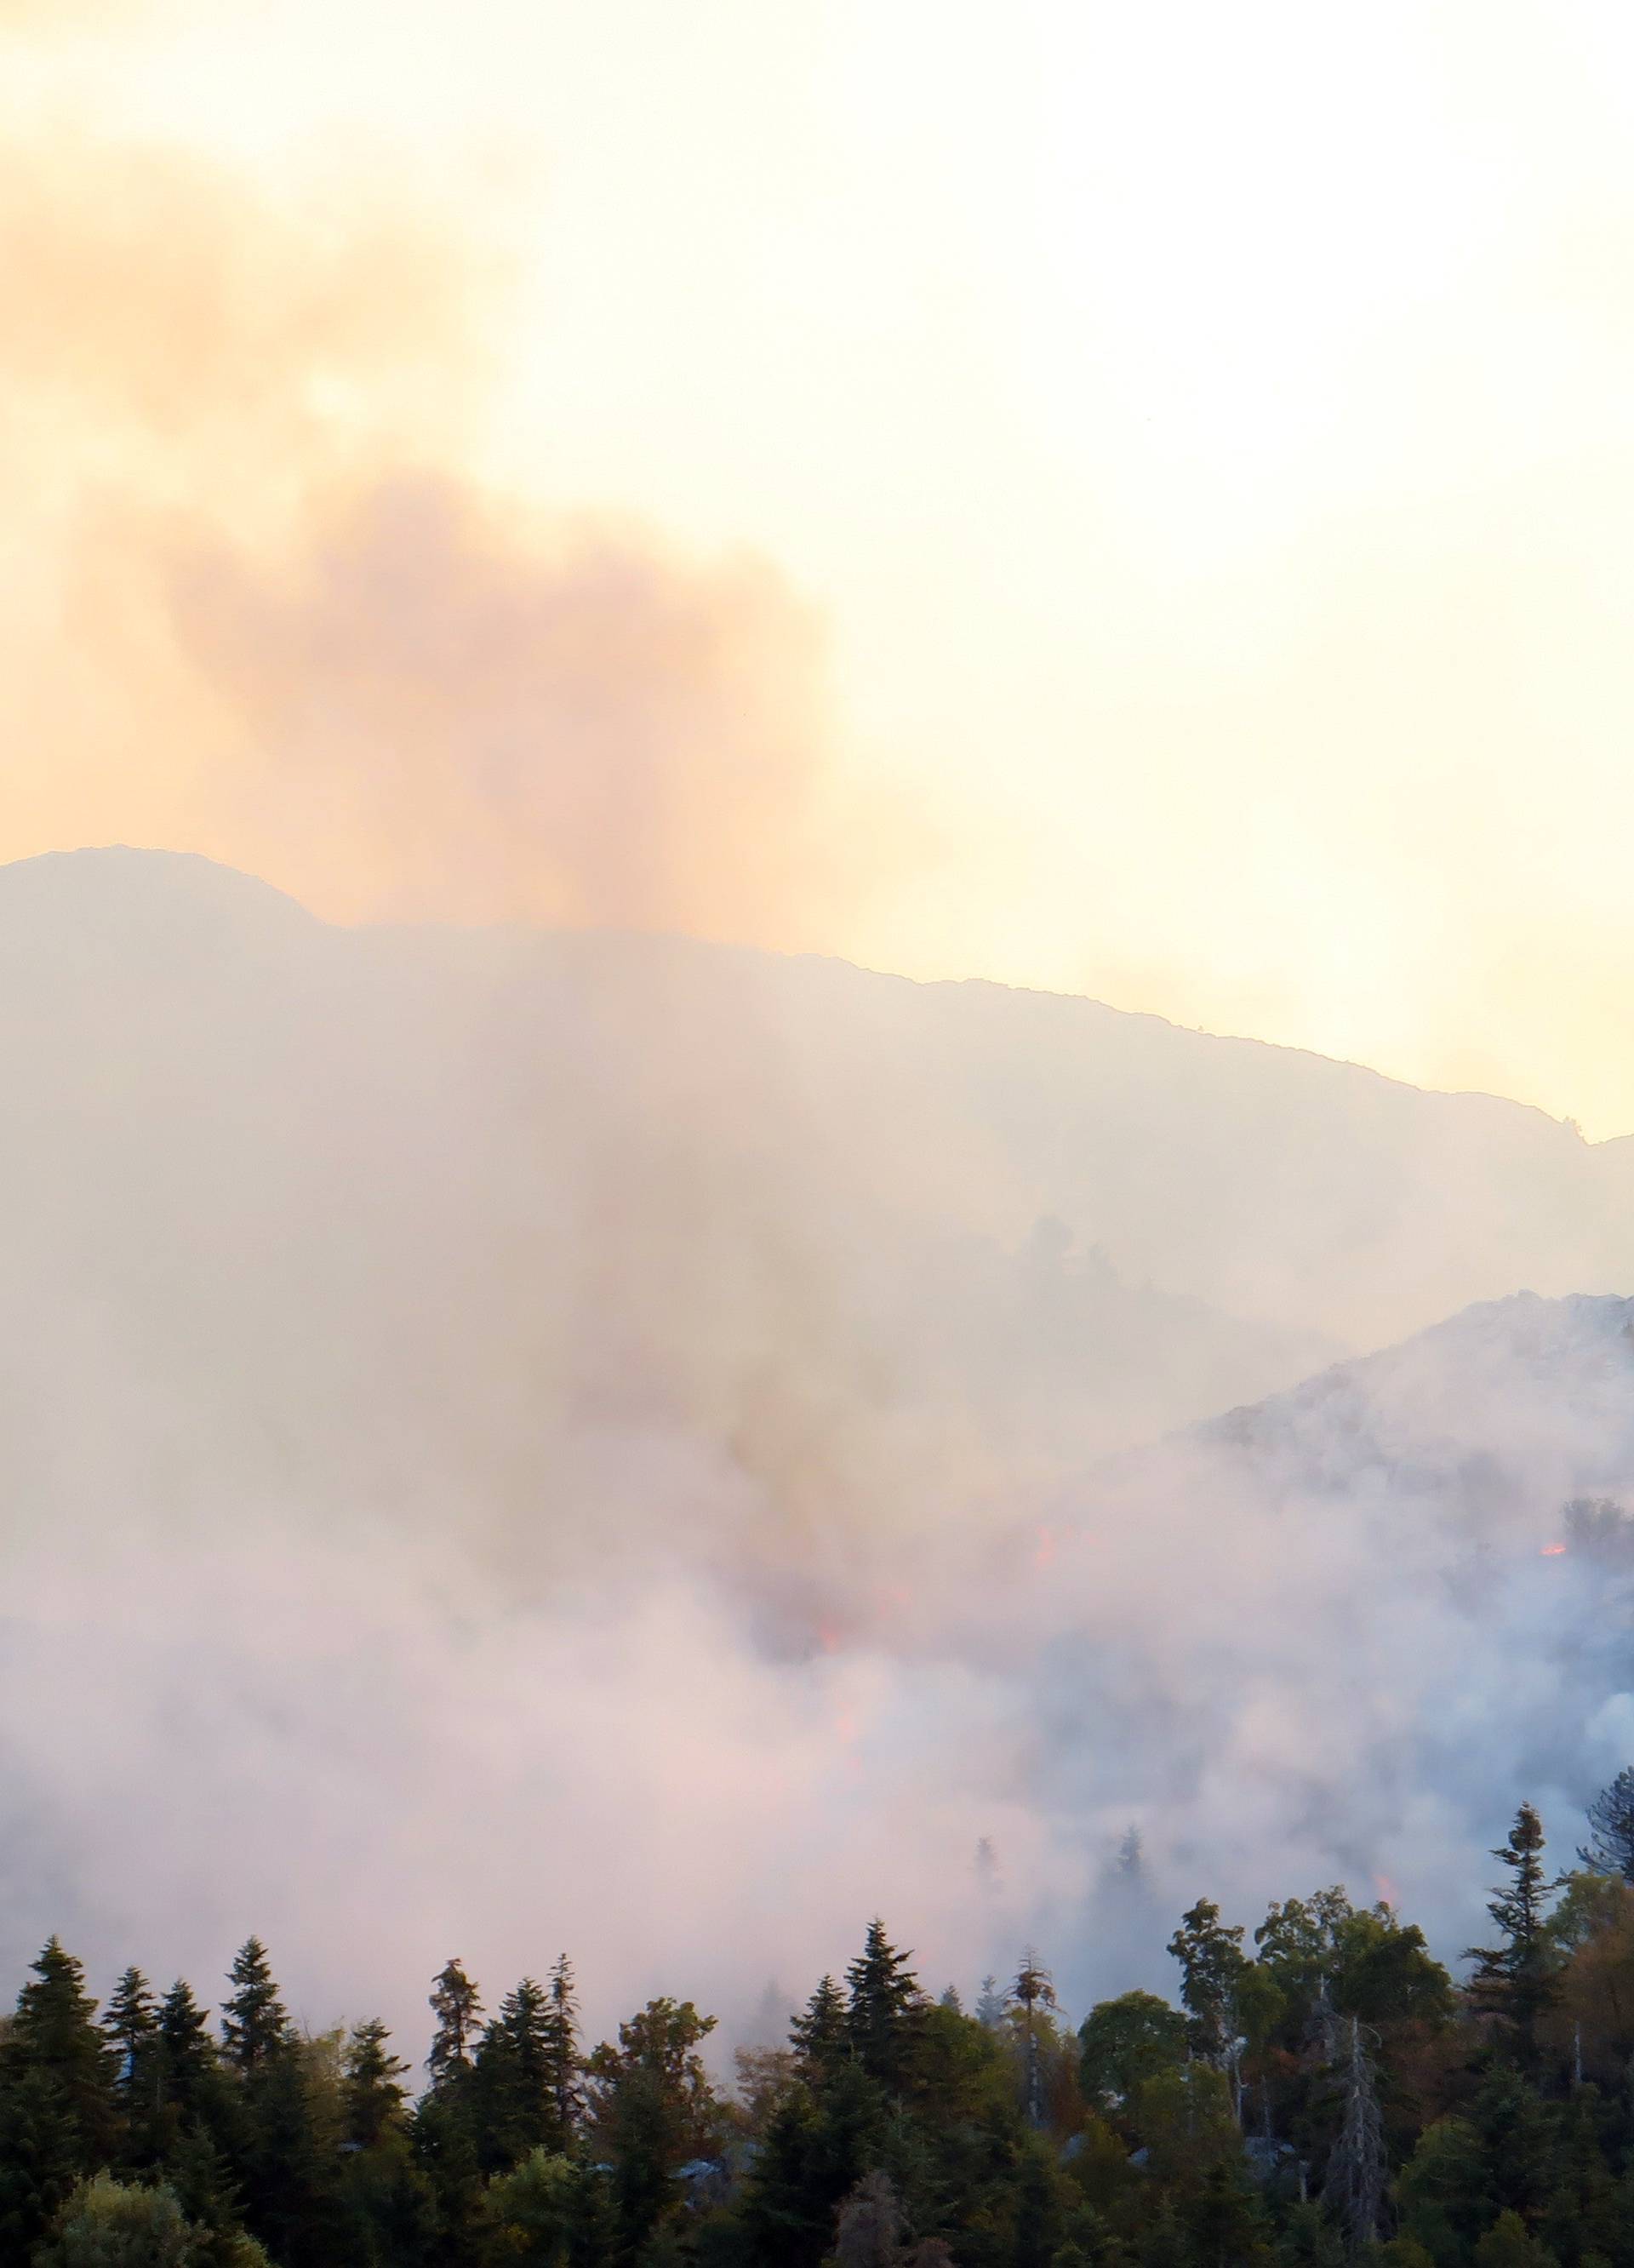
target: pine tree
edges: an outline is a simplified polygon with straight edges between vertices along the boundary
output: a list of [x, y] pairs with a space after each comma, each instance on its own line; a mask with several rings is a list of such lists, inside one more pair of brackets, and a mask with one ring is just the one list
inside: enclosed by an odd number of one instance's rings
[[183, 2116], [198, 2117], [202, 2108], [209, 2086], [217, 2069], [217, 2051], [209, 2030], [209, 2012], [200, 2007], [186, 1980], [176, 1979], [159, 2006], [157, 2029], [161, 2089], [165, 2102]]
[[908, 1964], [912, 1955], [897, 1952], [887, 1938], [882, 1923], [877, 1917], [869, 1926], [862, 1955], [848, 1967], [847, 2032], [850, 2046], [865, 2070], [888, 2088], [901, 2088], [906, 2077], [922, 1997], [916, 1979]]
[[126, 2108], [140, 2091], [140, 2081], [158, 2037], [158, 2004], [147, 1979], [139, 1970], [130, 1966], [119, 1978], [103, 2016], [103, 2029], [118, 2058], [118, 2088]]
[[810, 2080], [830, 2070], [837, 2060], [851, 2052], [844, 1999], [831, 1975], [822, 1977], [805, 2010], [792, 2019], [790, 2038], [801, 2073]]
[[1559, 1997], [1558, 1958], [1547, 1930], [1547, 1906], [1560, 1881], [1546, 1879], [1541, 1857], [1545, 1839], [1540, 1818], [1529, 1802], [1520, 1805], [1507, 1843], [1492, 1852], [1509, 1870], [1509, 1878], [1487, 1906], [1503, 1940], [1497, 1948], [1472, 1948], [1464, 1956], [1476, 1964], [1469, 1992], [1478, 2010], [1498, 2018], [1516, 2060], [1527, 2070], [1535, 2069], [1539, 2058], [1538, 2023]]
[[45, 2071], [13, 2065], [9, 2058], [0, 2063], [0, 2261], [22, 2263], [30, 2260], [33, 2247], [56, 2219], [77, 2182], [85, 2176], [89, 2155], [60, 2087]]
[[1634, 1766], [1626, 1766], [1589, 1805], [1586, 1815], [1590, 1830], [1589, 1840], [1577, 1853], [1582, 1864], [1593, 1873], [1614, 1875], [1634, 1886]]
[[509, 2171], [537, 2147], [559, 2148], [567, 2139], [557, 2131], [555, 2095], [557, 2073], [552, 2050], [551, 2003], [545, 1991], [532, 1977], [525, 1977], [504, 2000], [497, 2014], [487, 2027], [476, 2051], [469, 2086], [482, 2161], [489, 2171]]
[[374, 2149], [387, 2132], [401, 2125], [407, 2090], [401, 2082], [409, 2066], [390, 2051], [390, 2032], [383, 2021], [372, 2018], [354, 2026], [347, 2042], [344, 2057], [344, 2138], [362, 2150]]
[[466, 1973], [458, 1957], [449, 1959], [434, 1981], [429, 2002], [437, 2021], [427, 2064], [434, 2088], [456, 2083], [469, 2073], [482, 2004], [477, 1988]]
[[53, 1936], [32, 1966], [33, 1981], [23, 1986], [4, 2049], [4, 2068], [8, 2072], [37, 2073], [55, 2088], [83, 2154], [82, 2172], [92, 2174], [113, 2157], [119, 2130], [115, 2055], [97, 2022], [97, 2004], [85, 1989], [83, 1966]]
[[546, 2088], [555, 2115], [554, 2148], [564, 2149], [577, 2132], [583, 2117], [584, 2099], [581, 2080], [583, 2060], [579, 2043], [574, 1971], [564, 1953], [552, 1968], [543, 2027], [546, 2058]]
[[254, 2071], [291, 2043], [292, 2036], [289, 2020], [270, 1971], [267, 1950], [258, 1937], [251, 1936], [236, 1954], [228, 1976], [233, 1990], [223, 2004], [220, 2023], [226, 2061], [242, 2074]]

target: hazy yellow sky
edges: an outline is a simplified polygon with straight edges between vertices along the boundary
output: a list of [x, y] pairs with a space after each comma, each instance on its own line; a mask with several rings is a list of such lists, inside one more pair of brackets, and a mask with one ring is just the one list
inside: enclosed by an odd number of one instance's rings
[[0, 0], [0, 244], [8, 344], [0, 365], [0, 856], [114, 837], [186, 844], [251, 865], [324, 909], [651, 922], [842, 954], [916, 975], [988, 974], [1357, 1057], [1425, 1084], [1492, 1086], [1608, 1134], [1634, 1130], [1634, 921], [1627, 884], [1634, 810], [1634, 15], [1620, 5], [913, 0]]

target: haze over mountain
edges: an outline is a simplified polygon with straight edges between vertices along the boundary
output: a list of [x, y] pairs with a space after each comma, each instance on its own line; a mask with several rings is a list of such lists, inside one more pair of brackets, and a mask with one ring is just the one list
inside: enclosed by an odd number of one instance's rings
[[[383, 1868], [407, 1884], [394, 1921], [394, 2014], [413, 2025], [425, 1950], [451, 1931], [495, 1974], [535, 1962], [541, 1926], [623, 1998], [644, 1982], [739, 1990], [686, 1967], [705, 1940], [754, 1955], [768, 1906], [821, 1968], [883, 1897], [925, 1915], [932, 1961], [977, 1969], [1033, 1931], [1073, 1988], [1137, 1969], [1208, 1852], [1210, 1884], [1265, 1896], [1299, 1874], [1389, 1877], [1454, 1932], [1445, 1882], [1470, 1883], [1519, 1792], [1575, 1806], [1634, 1740], [1610, 1544], [1542, 1557], [1571, 1496], [1634, 1500], [1634, 1378], [1623, 1285], [1634, 1282], [1634, 1144], [1587, 1145], [1569, 1127], [1493, 1097], [1422, 1094], [1358, 1068], [1062, 999], [644, 936], [328, 927], [262, 884], [192, 858], [99, 850], [0, 869], [0, 1171], [9, 1263], [0, 1291], [0, 1447], [11, 1537], [0, 1660], [9, 1737], [0, 1784], [6, 1950], [68, 1924], [90, 1950], [158, 1933], [150, 1965], [203, 1970], [254, 1922], [322, 2014]], [[1144, 1829], [1151, 1883], [1094, 1888], [1130, 1820]], [[304, 1861], [276, 1913], [240, 1906], [291, 1848]], [[615, 1881], [580, 1881], [562, 1854], [582, 1843], [619, 1853]], [[1446, 1767], [1476, 1712], [1488, 1783]], [[999, 1848], [997, 1880], [969, 1872], [979, 1835]]]

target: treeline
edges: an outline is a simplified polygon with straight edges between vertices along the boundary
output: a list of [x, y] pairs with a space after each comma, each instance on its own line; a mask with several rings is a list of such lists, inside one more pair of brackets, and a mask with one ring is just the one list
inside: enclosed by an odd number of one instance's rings
[[1489, 1936], [1461, 1985], [1387, 1905], [1358, 1908], [1339, 1888], [1273, 1905], [1251, 1937], [1200, 1900], [1174, 1933], [1178, 2005], [1139, 1991], [1100, 2004], [1072, 2030], [1034, 1955], [966, 2010], [952, 1989], [933, 1999], [877, 1921], [843, 1980], [821, 1979], [784, 2043], [740, 2051], [732, 2089], [713, 2083], [702, 2053], [713, 2022], [688, 2001], [654, 1999], [593, 2049], [581, 2039], [573, 1972], [563, 1958], [541, 1984], [526, 1977], [490, 2011], [458, 1959], [435, 1977], [428, 2083], [416, 2094], [380, 2021], [313, 2037], [292, 2025], [260, 1941], [240, 1949], [214, 2022], [184, 1982], [160, 1994], [132, 1968], [99, 2012], [77, 1961], [53, 1939], [34, 1963], [0, 2036], [0, 2263], [30, 2268], [1634, 2268], [1634, 1773], [1625, 1773], [1594, 1808], [1593, 1837], [1575, 1872], [1550, 1874], [1536, 1814], [1524, 1806], [1504, 1847]]

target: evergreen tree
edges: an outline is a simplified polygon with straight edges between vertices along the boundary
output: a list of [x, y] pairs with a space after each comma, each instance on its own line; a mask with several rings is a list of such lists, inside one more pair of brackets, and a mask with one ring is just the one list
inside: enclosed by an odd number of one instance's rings
[[33, 2247], [54, 2223], [77, 2182], [85, 2176], [90, 2156], [63, 2089], [46, 2071], [13, 2063], [9, 2057], [0, 2062], [0, 2261], [23, 2263], [30, 2259]]
[[470, 2083], [471, 2112], [479, 2131], [479, 2154], [488, 2170], [510, 2170], [537, 2149], [560, 2150], [569, 2139], [557, 2122], [556, 2088], [560, 2080], [552, 2005], [548, 1993], [529, 1977], [503, 2000], [497, 2016], [487, 2026], [476, 2052]]
[[97, 2021], [97, 2005], [85, 1990], [83, 1968], [54, 1934], [32, 1966], [32, 1981], [23, 1985], [0, 2058], [0, 2073], [37, 2075], [55, 2089], [76, 2141], [82, 2171], [88, 2174], [111, 2161], [119, 2134], [115, 2055]]
[[182, 2117], [197, 2117], [203, 2113], [209, 2091], [218, 2068], [217, 2051], [209, 2029], [209, 2012], [199, 2006], [188, 1983], [177, 1978], [159, 2006], [157, 2029], [160, 2087], [165, 2102]]
[[1509, 1877], [1489, 1904], [1488, 1911], [1498, 1926], [1501, 1941], [1496, 1948], [1471, 1948], [1465, 1957], [1476, 1964], [1470, 1988], [1472, 2002], [1479, 2010], [1498, 2018], [1512, 2052], [1525, 2070], [1535, 2069], [1539, 2057], [1538, 2024], [1559, 1997], [1558, 1960], [1547, 1927], [1549, 1901], [1559, 1882], [1546, 1879], [1542, 1859], [1545, 1837], [1537, 1813], [1528, 1802], [1521, 1804], [1506, 1844], [1492, 1852], [1509, 1871]]
[[791, 2043], [802, 2073], [809, 2078], [830, 2069], [837, 2060], [851, 2052], [845, 2002], [832, 1976], [822, 1977], [805, 2010], [793, 2017], [791, 2029]]
[[117, 2057], [117, 2085], [121, 2102], [127, 2110], [142, 2092], [142, 2078], [150, 2073], [158, 2036], [158, 2004], [147, 1979], [138, 1969], [128, 1968], [118, 1980], [103, 2016], [103, 2029]]
[[1634, 1766], [1626, 1766], [1589, 1804], [1586, 1815], [1590, 1830], [1588, 1842], [1577, 1853], [1582, 1864], [1593, 1873], [1616, 1876], [1634, 1887]]
[[435, 1979], [429, 2001], [437, 2021], [427, 2064], [434, 2088], [458, 2082], [470, 2069], [482, 2005], [477, 1988], [466, 1973], [458, 1957], [449, 1959]]
[[221, 2025], [224, 2051], [228, 2064], [242, 2074], [254, 2072], [290, 2044], [292, 2036], [289, 2020], [270, 1971], [266, 1947], [254, 1935], [238, 1950], [228, 1975], [232, 1989], [222, 2007]]
[[545, 2086], [554, 2110], [556, 2147], [564, 2149], [577, 2132], [584, 2113], [584, 2096], [581, 2080], [583, 2059], [580, 2050], [574, 1972], [566, 1955], [563, 1954], [552, 1968], [543, 2027], [546, 2059]]
[[416, 2106], [410, 2130], [413, 2161], [431, 2197], [438, 2236], [431, 2255], [440, 2268], [460, 2268], [474, 2251], [482, 2194], [482, 2175], [466, 2088], [446, 2083], [431, 2088]]
[[837, 2208], [868, 2171], [880, 2165], [887, 2149], [891, 2122], [884, 2093], [849, 2053], [820, 2071], [820, 2085], [798, 2087], [786, 2095], [773, 2112], [748, 2180], [740, 2217], [751, 2262], [777, 2262], [779, 2268], [817, 2268], [830, 2251]]
[[897, 1952], [887, 1938], [882, 1922], [877, 1918], [869, 1925], [862, 1954], [848, 1968], [847, 2035], [850, 2047], [865, 2071], [888, 2088], [900, 2088], [906, 2078], [923, 1997], [909, 1962], [912, 1955]]
[[375, 2149], [387, 2132], [401, 2127], [407, 2090], [401, 2082], [409, 2066], [390, 2051], [390, 2031], [380, 2020], [367, 2020], [354, 2027], [347, 2042], [344, 2061], [344, 2132], [346, 2140], [363, 2150]]
[[282, 2268], [331, 2268], [341, 2215], [335, 2164], [320, 2130], [312, 2066], [314, 2051], [285, 2029], [269, 2037], [258, 2060], [244, 2073], [234, 2171], [242, 2188], [245, 2222]]

